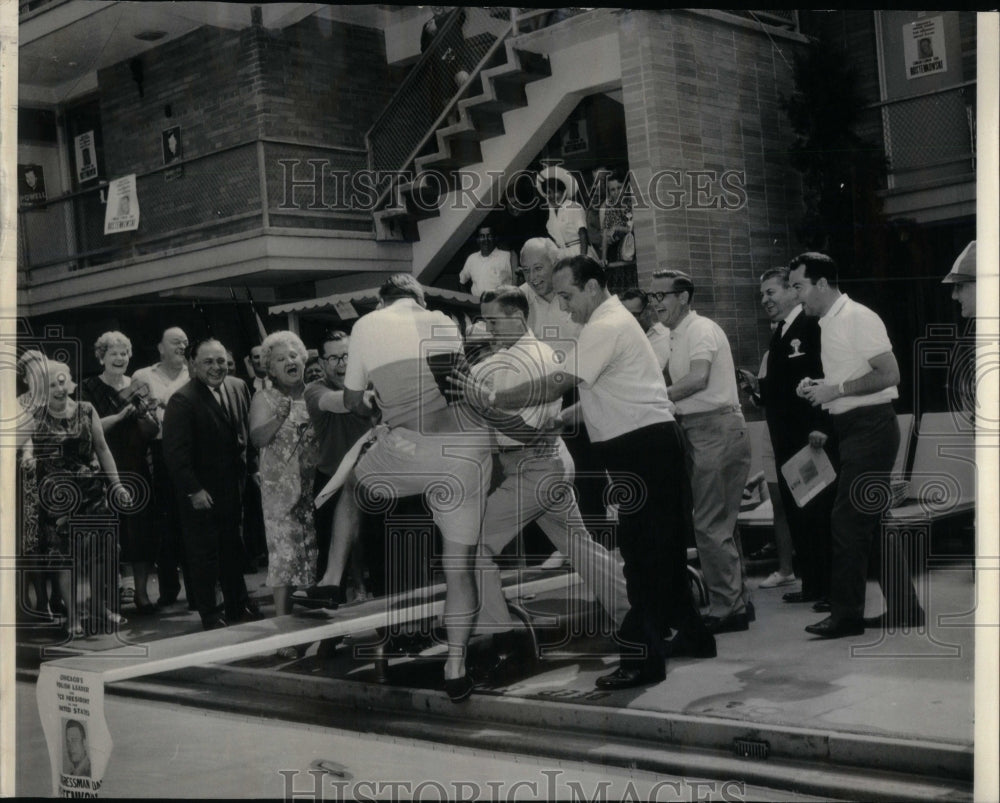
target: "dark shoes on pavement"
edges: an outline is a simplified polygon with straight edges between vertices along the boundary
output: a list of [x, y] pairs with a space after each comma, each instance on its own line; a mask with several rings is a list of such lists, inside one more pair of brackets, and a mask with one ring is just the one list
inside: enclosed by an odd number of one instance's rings
[[475, 685], [468, 673], [461, 677], [453, 679], [445, 679], [444, 683], [446, 692], [453, 703], [459, 703], [464, 701], [470, 697], [473, 691]]
[[665, 680], [665, 666], [664, 662], [659, 662], [659, 670], [647, 667], [641, 668], [620, 667], [611, 673], [597, 678], [595, 685], [598, 689], [607, 690], [619, 690], [657, 683]]
[[692, 636], [682, 630], [666, 643], [668, 657], [675, 658], [681, 657], [702, 658], [713, 658], [717, 656], [717, 649], [714, 637], [711, 633], [705, 633], [700, 636]]
[[222, 616], [217, 616], [203, 621], [203, 629], [206, 631], [224, 628], [228, 626], [227, 622]]
[[750, 619], [747, 611], [740, 613], [734, 613], [724, 617], [710, 616], [706, 616], [703, 620], [708, 631], [713, 635], [722, 633], [748, 631]]
[[865, 629], [865, 622], [860, 619], [855, 620], [847, 619], [836, 620], [831, 616], [813, 625], [806, 626], [804, 631], [821, 638], [830, 639], [862, 635]]

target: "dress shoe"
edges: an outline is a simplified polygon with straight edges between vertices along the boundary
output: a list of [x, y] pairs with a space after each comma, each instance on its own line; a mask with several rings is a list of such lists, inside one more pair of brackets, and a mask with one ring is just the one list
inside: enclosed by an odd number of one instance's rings
[[206, 631], [224, 628], [228, 626], [227, 621], [221, 617], [216, 617], [211, 619], [210, 619], [203, 622], [203, 629]]
[[707, 630], [712, 634], [747, 631], [749, 628], [749, 618], [746, 612], [731, 614], [725, 617], [708, 616], [703, 619]]
[[136, 604], [132, 615], [143, 617], [152, 615], [158, 612], [159, 608], [153, 604], [148, 602], [141, 604]]
[[159, 608], [163, 608], [170, 607], [177, 603], [178, 599], [177, 595], [173, 595], [171, 596], [161, 596], [155, 604]]
[[336, 609], [340, 605], [345, 603], [345, 591], [338, 585], [320, 585], [294, 592], [292, 596], [293, 602], [306, 606], [315, 607], [322, 607], [328, 609]]
[[819, 613], [826, 612], [830, 612], [832, 609], [832, 605], [829, 600], [822, 599], [815, 602], [812, 607], [812, 611]]
[[829, 639], [860, 635], [864, 633], [865, 626], [863, 620], [853, 620], [845, 619], [837, 621], [831, 616], [815, 624], [805, 627], [805, 631], [820, 638]]
[[665, 679], [665, 668], [662, 664], [659, 672], [654, 670], [635, 668], [626, 668], [620, 667], [611, 673], [597, 678], [595, 685], [598, 689], [607, 690], [621, 690], [660, 682]]
[[873, 617], [866, 617], [863, 621], [866, 629], [911, 629], [925, 626], [925, 617], [924, 613], [921, 609], [917, 614], [911, 617], [897, 616], [893, 620], [887, 621], [885, 612]]
[[782, 600], [787, 603], [801, 603], [817, 601], [818, 598], [814, 595], [799, 591], [794, 592], [789, 592], [782, 595]]
[[240, 622], [260, 621], [266, 618], [255, 603], [245, 605], [236, 611], [234, 615], [227, 615], [227, 621]]
[[670, 640], [666, 642], [669, 657], [713, 658], [717, 656], [717, 647], [713, 634], [707, 633], [699, 637], [688, 635], [685, 631], [681, 630]]
[[473, 691], [475, 685], [471, 677], [467, 673], [461, 677], [453, 679], [445, 679], [444, 683], [446, 692], [453, 703], [458, 703], [462, 702], [470, 697]]
[[756, 613], [754, 604], [751, 600], [745, 604], [745, 610], [748, 622], [756, 622]]

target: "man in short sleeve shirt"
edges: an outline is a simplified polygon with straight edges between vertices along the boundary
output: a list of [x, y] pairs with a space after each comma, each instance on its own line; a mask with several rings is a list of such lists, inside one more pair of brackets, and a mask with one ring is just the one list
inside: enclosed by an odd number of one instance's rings
[[380, 289], [381, 307], [358, 320], [354, 325], [344, 384], [345, 407], [368, 419], [375, 413], [363, 397], [370, 381], [383, 421], [375, 441], [354, 468], [360, 487], [391, 488], [398, 497], [428, 493], [427, 502], [443, 537], [443, 560], [446, 583], [445, 616], [449, 647], [445, 667], [446, 688], [455, 702], [468, 696], [472, 687], [465, 670], [465, 651], [477, 607], [477, 595], [473, 567], [492, 468], [488, 433], [464, 404], [450, 404], [444, 393], [448, 372], [462, 364], [462, 338], [455, 323], [443, 313], [426, 310], [423, 287], [409, 274], [393, 274]]
[[[662, 639], [672, 625], [677, 628], [699, 656], [715, 655], [715, 643], [694, 607], [686, 569], [686, 542], [691, 529], [690, 496], [683, 469], [681, 436], [668, 407], [665, 384], [651, 345], [636, 320], [607, 289], [605, 273], [595, 260], [580, 255], [558, 262], [553, 273], [553, 286], [562, 306], [582, 328], [576, 350], [567, 357], [564, 372], [548, 375], [541, 381], [529, 381], [510, 389], [489, 392], [487, 403], [501, 409], [515, 409], [528, 403], [557, 400], [570, 388], [579, 387], [580, 407], [598, 457], [620, 496], [618, 538], [631, 608], [619, 628], [620, 660], [618, 670], [597, 680], [599, 689], [625, 689], [664, 679], [667, 647]], [[562, 412], [564, 421], [573, 415], [573, 408]]]
[[728, 339], [718, 324], [690, 309], [695, 287], [690, 277], [681, 271], [654, 271], [650, 295], [654, 297], [661, 322], [671, 330], [671, 351], [668, 363], [668, 395], [676, 407], [676, 415], [684, 436], [688, 471], [694, 502], [695, 539], [710, 598], [708, 628], [714, 632], [746, 631], [751, 618], [750, 597], [746, 583], [741, 544], [736, 526], [743, 490], [749, 473], [750, 461], [749, 441], [739, 401], [735, 370]]
[[[863, 508], [854, 501], [870, 498], [865, 484], [887, 485], [900, 441], [900, 432], [892, 402], [898, 395], [899, 370], [885, 326], [877, 314], [839, 291], [837, 265], [828, 255], [809, 251], [791, 260], [789, 278], [807, 315], [819, 318], [824, 380], [803, 381], [800, 392], [807, 400], [829, 412], [838, 444], [839, 473], [831, 523], [832, 543], [831, 616], [805, 630], [824, 639], [863, 634], [868, 558], [879, 529], [882, 511]], [[883, 622], [898, 626], [923, 624], [923, 614], [911, 582], [902, 572], [887, 567], [890, 576], [899, 582], [899, 588], [886, 596], [887, 610]], [[827, 441], [822, 432], [809, 435], [813, 446], [820, 447]]]

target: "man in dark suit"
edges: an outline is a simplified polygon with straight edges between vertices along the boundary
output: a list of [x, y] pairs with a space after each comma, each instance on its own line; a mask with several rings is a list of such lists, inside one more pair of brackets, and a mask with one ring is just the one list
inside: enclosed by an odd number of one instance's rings
[[[250, 601], [242, 573], [245, 557], [241, 534], [244, 486], [247, 476], [248, 411], [250, 396], [247, 386], [241, 379], [227, 375], [225, 348], [218, 340], [207, 338], [195, 343], [188, 352], [192, 379], [173, 394], [167, 406], [164, 419], [164, 455], [179, 496], [185, 550], [188, 557], [198, 610], [206, 631], [243, 620], [262, 618], [259, 611]], [[217, 603], [216, 582], [221, 585], [225, 608]]]
[[[801, 591], [786, 593], [782, 598], [787, 602], [826, 601], [830, 584], [830, 520], [834, 488], [827, 488], [803, 508], [797, 506], [780, 467], [809, 442], [809, 433], [815, 431], [831, 433], [829, 414], [797, 395], [796, 389], [804, 377], [816, 379], [823, 377], [820, 342], [820, 329], [817, 319], [804, 315], [796, 293], [788, 284], [788, 268], [777, 268], [764, 272], [760, 282], [762, 305], [771, 320], [777, 325], [771, 339], [765, 367], [760, 383], [760, 392], [775, 458], [780, 499], [796, 555], [802, 584]], [[827, 452], [837, 454], [831, 443]]]

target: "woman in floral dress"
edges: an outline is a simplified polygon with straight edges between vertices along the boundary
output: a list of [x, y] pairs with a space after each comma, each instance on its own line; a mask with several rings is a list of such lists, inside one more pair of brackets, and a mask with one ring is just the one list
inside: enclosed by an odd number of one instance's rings
[[[39, 498], [37, 554], [61, 558], [71, 556], [79, 562], [72, 569], [77, 572], [76, 583], [72, 584], [70, 570], [61, 569], [57, 573], [57, 584], [68, 607], [71, 632], [79, 637], [85, 634], [82, 611], [83, 603], [90, 591], [88, 573], [81, 571], [83, 558], [70, 542], [72, 517], [92, 515], [108, 516], [109, 512], [105, 481], [109, 484], [118, 508], [127, 508], [131, 502], [130, 496], [120, 484], [114, 459], [105, 441], [101, 424], [94, 407], [86, 402], [76, 402], [70, 396], [75, 387], [67, 364], [49, 360], [46, 364], [48, 378], [44, 403], [35, 409], [24, 435], [31, 437], [25, 445], [24, 459], [35, 471]], [[124, 624], [125, 620], [116, 612], [105, 605], [104, 613], [111, 624]], [[84, 553], [89, 553], [91, 546], [85, 533], [82, 545]], [[89, 537], [98, 537], [95, 530]]]
[[[250, 440], [260, 451], [260, 477], [268, 557], [267, 583], [273, 590], [277, 616], [291, 613], [291, 595], [297, 587], [314, 586], [318, 551], [313, 518], [312, 491], [318, 456], [318, 446], [303, 396], [306, 348], [297, 335], [289, 331], [272, 333], [263, 341], [261, 359], [273, 384], [255, 393], [250, 408]], [[293, 647], [278, 651], [281, 657], [294, 657], [296, 653]]]

